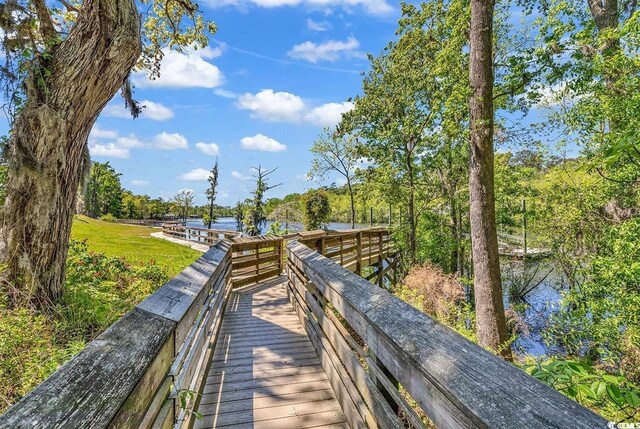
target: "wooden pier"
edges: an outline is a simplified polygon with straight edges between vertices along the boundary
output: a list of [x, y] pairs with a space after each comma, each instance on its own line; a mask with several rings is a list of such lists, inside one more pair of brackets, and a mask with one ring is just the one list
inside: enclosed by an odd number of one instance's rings
[[193, 264], [133, 309], [0, 417], [0, 428], [347, 428], [483, 428], [578, 429], [607, 428], [605, 420], [398, 299], [380, 285], [394, 277], [394, 253], [388, 230], [376, 228], [356, 231], [318, 231], [290, 237], [237, 238], [221, 240]]

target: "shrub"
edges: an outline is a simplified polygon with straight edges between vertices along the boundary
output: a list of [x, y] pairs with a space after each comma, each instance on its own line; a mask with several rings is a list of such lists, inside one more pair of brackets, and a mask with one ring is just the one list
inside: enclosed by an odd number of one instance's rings
[[101, 216], [100, 219], [101, 220], [106, 222], [115, 223], [117, 220], [117, 218], [110, 213], [108, 213], [106, 214]]
[[532, 376], [545, 383], [581, 404], [596, 411], [604, 417], [612, 421], [626, 421], [633, 418], [640, 410], [640, 391], [638, 386], [621, 376], [614, 376], [593, 367], [587, 363], [573, 360], [551, 360], [544, 362], [539, 362], [535, 364], [525, 365], [525, 370]]
[[464, 286], [455, 276], [446, 274], [438, 267], [426, 263], [422, 266], [416, 266], [411, 268], [403, 283], [394, 287], [393, 291], [398, 297], [434, 318], [454, 329], [468, 338], [474, 340], [475, 336], [474, 329], [474, 315], [470, 307], [465, 301], [465, 295]]

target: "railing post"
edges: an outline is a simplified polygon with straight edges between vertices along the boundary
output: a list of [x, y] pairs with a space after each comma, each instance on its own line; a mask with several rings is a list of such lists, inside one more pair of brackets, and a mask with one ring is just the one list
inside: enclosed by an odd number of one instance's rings
[[284, 238], [279, 239], [279, 263], [280, 273], [282, 274], [284, 271], [285, 267], [285, 263]]
[[356, 274], [362, 276], [362, 231], [358, 232], [356, 237], [357, 247], [356, 245], [357, 251], [356, 273]]

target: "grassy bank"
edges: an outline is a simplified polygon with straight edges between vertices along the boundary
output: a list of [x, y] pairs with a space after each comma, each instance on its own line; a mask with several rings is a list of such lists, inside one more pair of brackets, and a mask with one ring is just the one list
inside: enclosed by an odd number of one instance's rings
[[188, 247], [183, 246], [150, 236], [151, 233], [161, 231], [157, 228], [111, 223], [82, 216], [75, 216], [71, 236], [73, 240], [86, 241], [90, 251], [102, 253], [110, 257], [125, 258], [129, 263], [145, 264], [150, 262], [165, 269], [168, 275], [173, 277], [197, 258], [201, 253]]
[[28, 308], [8, 308], [0, 301], [0, 413], [43, 380], [96, 336], [147, 296], [195, 260], [201, 254], [193, 249], [149, 236], [155, 230], [151, 228], [114, 224], [79, 216], [73, 221], [72, 240], [67, 260], [67, 278], [64, 297], [49, 315], [39, 314]]

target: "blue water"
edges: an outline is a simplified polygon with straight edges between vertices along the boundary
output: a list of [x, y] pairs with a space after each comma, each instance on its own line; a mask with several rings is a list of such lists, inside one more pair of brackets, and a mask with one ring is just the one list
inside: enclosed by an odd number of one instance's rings
[[[212, 229], [215, 229], [229, 231], [236, 231], [236, 222], [234, 218], [228, 217], [222, 217], [217, 219], [215, 223], [212, 224]], [[328, 224], [328, 229], [334, 230], [345, 229], [351, 229], [351, 223], [332, 222]], [[202, 228], [206, 228], [202, 219], [189, 219], [187, 222], [187, 226]], [[304, 229], [302, 224], [290, 223], [288, 227], [289, 231], [300, 231]], [[354, 226], [358, 229], [369, 228], [369, 224], [358, 223]], [[268, 232], [273, 221], [267, 221], [265, 228], [263, 228], [262, 233]], [[285, 225], [281, 223], [280, 228], [284, 229]]]

